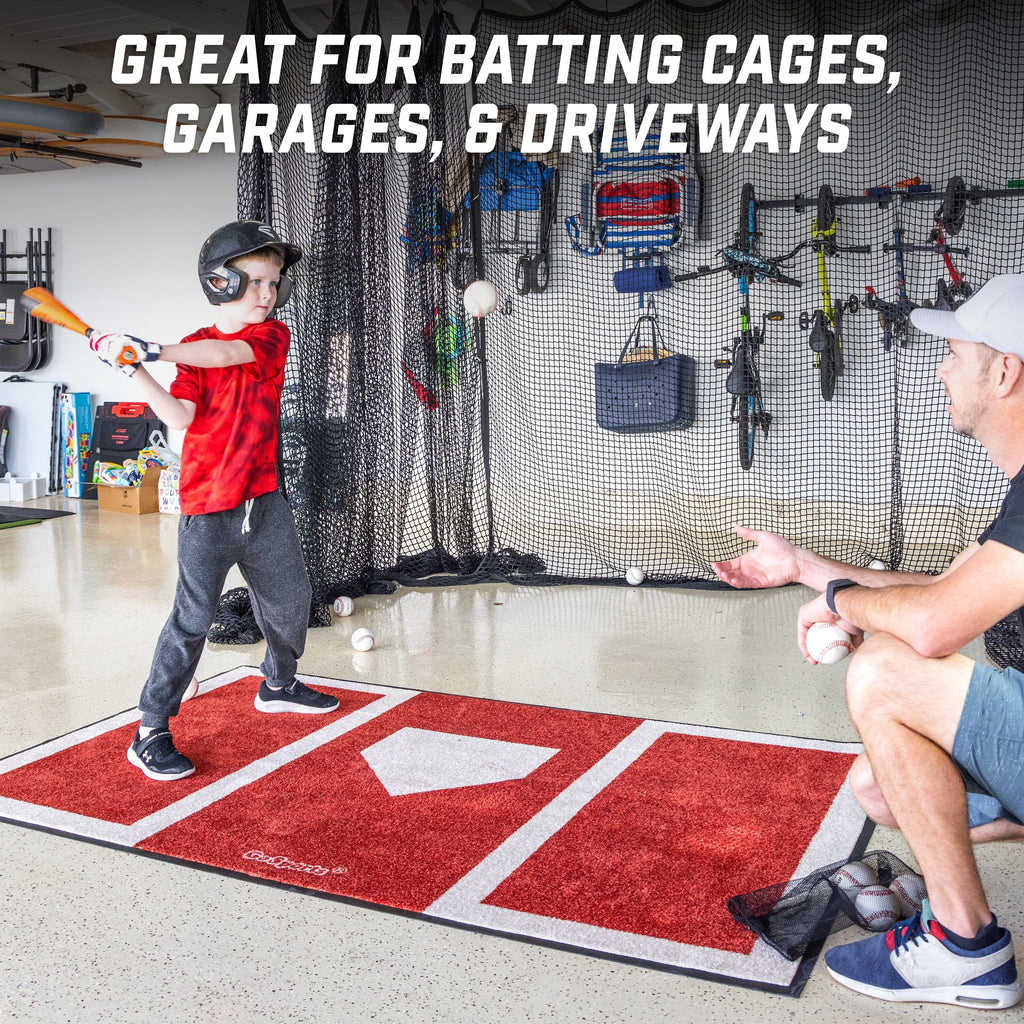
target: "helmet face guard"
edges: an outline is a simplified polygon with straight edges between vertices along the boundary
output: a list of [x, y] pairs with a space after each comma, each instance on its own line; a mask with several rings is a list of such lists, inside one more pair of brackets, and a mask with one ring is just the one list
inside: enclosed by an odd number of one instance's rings
[[242, 270], [229, 266], [233, 260], [265, 248], [274, 248], [281, 256], [283, 264], [274, 309], [279, 308], [287, 302], [292, 290], [292, 282], [285, 272], [303, 257], [299, 247], [282, 239], [271, 226], [254, 220], [232, 222], [218, 229], [203, 243], [198, 260], [198, 272], [201, 285], [210, 303], [217, 305], [233, 301], [243, 294], [249, 283], [248, 275]]
[[[204, 291], [210, 303], [217, 305], [233, 301], [244, 293], [249, 283], [249, 276], [245, 271], [232, 267], [222, 266], [200, 273], [200, 280]], [[291, 294], [293, 283], [282, 271], [278, 285], [274, 309], [279, 308], [286, 304]], [[224, 282], [219, 286], [215, 281]]]

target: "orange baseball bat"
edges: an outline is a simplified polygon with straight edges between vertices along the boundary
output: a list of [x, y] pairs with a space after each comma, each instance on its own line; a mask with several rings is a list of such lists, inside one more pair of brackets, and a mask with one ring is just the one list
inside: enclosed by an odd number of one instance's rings
[[[62, 327], [90, 338], [97, 332], [78, 317], [44, 287], [34, 287], [23, 292], [21, 299], [22, 304], [31, 315], [46, 322]], [[139, 361], [139, 352], [133, 345], [125, 344], [115, 360], [122, 365], [130, 365]]]

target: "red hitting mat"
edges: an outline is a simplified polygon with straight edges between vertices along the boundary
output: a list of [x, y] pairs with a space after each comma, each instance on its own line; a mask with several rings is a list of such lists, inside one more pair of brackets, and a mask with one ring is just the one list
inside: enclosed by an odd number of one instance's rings
[[845, 778], [860, 747], [510, 703], [304, 676], [304, 680], [339, 696], [340, 709], [327, 716], [262, 715], [251, 706], [260, 677], [247, 667], [208, 680], [173, 722], [176, 744], [198, 764], [196, 774], [178, 782], [153, 783], [127, 763], [125, 755], [138, 721], [134, 710], [0, 761], [0, 819], [291, 887], [583, 952], [792, 995], [802, 991], [814, 957], [790, 963], [729, 917], [728, 897], [806, 874], [815, 867], [860, 854], [868, 832]]

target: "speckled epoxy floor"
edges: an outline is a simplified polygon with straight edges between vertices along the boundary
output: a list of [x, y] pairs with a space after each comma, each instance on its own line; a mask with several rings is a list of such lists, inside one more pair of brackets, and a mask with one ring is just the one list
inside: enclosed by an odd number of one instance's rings
[[[151, 1019], [216, 1024], [336, 1024], [340, 1022], [579, 1022], [894, 1021], [961, 1021], [967, 1012], [953, 1007], [886, 1004], [836, 986], [819, 962], [800, 1000], [765, 994], [502, 939], [263, 886], [13, 826], [0, 825], [0, 1021], [128, 1024]], [[798, 736], [855, 740], [843, 703], [842, 667], [811, 669], [795, 651], [794, 618], [804, 590], [744, 594], [637, 588], [526, 588], [488, 587], [406, 590], [357, 600], [355, 616], [310, 633], [302, 670], [334, 677]], [[174, 590], [176, 517], [100, 514], [92, 503], [50, 497], [31, 505], [70, 508], [79, 514], [0, 533], [0, 757], [134, 706]], [[1002, 843], [979, 850], [992, 906], [1024, 946], [1024, 847]], [[200, 666], [200, 677], [261, 660], [262, 648], [209, 647]], [[371, 627], [378, 645], [366, 655], [353, 652], [347, 637], [356, 624]], [[870, 845], [910, 857], [899, 834], [879, 829]]]

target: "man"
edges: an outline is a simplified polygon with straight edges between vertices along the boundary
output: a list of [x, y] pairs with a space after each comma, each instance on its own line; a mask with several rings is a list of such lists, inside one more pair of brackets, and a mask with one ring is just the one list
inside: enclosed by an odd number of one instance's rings
[[[859, 992], [894, 1001], [935, 1001], [983, 1009], [1014, 1006], [1022, 996], [1010, 933], [999, 926], [988, 905], [973, 852], [972, 840], [1024, 839], [1024, 674], [1013, 667], [1000, 671], [956, 652], [1024, 603], [1024, 275], [1001, 275], [991, 280], [955, 312], [915, 309], [911, 321], [922, 331], [948, 338], [949, 351], [937, 373], [945, 386], [953, 429], [978, 440], [1011, 483], [997, 519], [937, 577], [844, 566], [795, 547], [776, 535], [737, 528], [737, 533], [759, 545], [742, 557], [713, 566], [722, 580], [736, 587], [777, 586], [796, 581], [824, 592], [799, 610], [798, 643], [807, 658], [806, 631], [816, 621], [834, 622], [852, 634], [857, 645], [847, 676], [847, 705], [866, 749], [851, 771], [851, 784], [865, 812], [878, 823], [902, 829], [924, 875], [929, 896], [921, 912], [885, 933], [831, 949], [824, 960], [832, 977]], [[970, 831], [967, 790], [998, 801], [995, 819]]]

